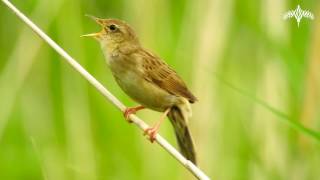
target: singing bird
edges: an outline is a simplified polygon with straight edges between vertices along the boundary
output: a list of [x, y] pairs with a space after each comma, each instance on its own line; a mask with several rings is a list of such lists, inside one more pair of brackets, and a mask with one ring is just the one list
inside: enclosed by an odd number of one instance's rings
[[136, 107], [127, 108], [124, 113], [125, 118], [129, 121], [129, 116], [144, 108], [148, 108], [156, 111], [163, 112], [163, 114], [153, 127], [146, 129], [145, 132], [150, 138], [151, 142], [153, 142], [161, 124], [167, 115], [174, 128], [178, 145], [182, 154], [189, 160], [196, 164], [196, 156], [194, 144], [190, 132], [187, 125], [188, 121], [192, 114], [190, 103], [194, 103], [197, 99], [188, 89], [183, 81], [172, 68], [160, 58], [142, 47], [135, 32], [126, 22], [115, 19], [103, 19], [92, 16], [90, 17], [103, 28], [100, 32], [84, 35], [83, 36], [95, 38], [99, 42], [108, 65], [117, 83], [125, 93], [141, 105]]

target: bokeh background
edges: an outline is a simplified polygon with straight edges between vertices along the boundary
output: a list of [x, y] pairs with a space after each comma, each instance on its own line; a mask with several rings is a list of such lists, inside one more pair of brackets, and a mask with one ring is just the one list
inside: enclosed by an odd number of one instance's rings
[[[119, 89], [106, 65], [98, 43], [91, 39], [80, 38], [80, 35], [100, 30], [98, 26], [84, 15], [91, 14], [99, 17], [123, 19], [133, 26], [145, 47], [155, 52], [172, 66], [183, 78], [199, 100], [193, 107], [194, 115], [189, 124], [197, 146], [200, 167], [213, 179], [226, 180], [280, 180], [284, 179], [297, 180], [319, 180], [320, 149], [320, 2], [316, 0], [299, 1], [295, 0], [161, 0], [156, 1], [144, 0], [103, 0], [99, 1], [83, 0], [11, 0], [18, 7], [122, 101], [129, 106], [137, 105]], [[40, 179], [53, 180], [138, 179], [193, 179], [189, 172], [157, 145], [149, 142], [136, 127], [125, 122], [121, 113], [103, 97], [75, 71], [54, 51], [21, 22], [20, 20], [0, 2], [0, 179], [6, 180], [25, 179], [36, 180]], [[302, 19], [299, 28], [294, 18], [286, 21], [281, 18], [287, 10], [296, 8], [298, 4], [304, 9], [308, 9], [316, 15], [314, 20]], [[160, 133], [176, 146], [174, 133], [168, 120], [161, 127]], [[159, 113], [146, 110], [137, 114], [149, 124], [153, 124], [159, 117]]]

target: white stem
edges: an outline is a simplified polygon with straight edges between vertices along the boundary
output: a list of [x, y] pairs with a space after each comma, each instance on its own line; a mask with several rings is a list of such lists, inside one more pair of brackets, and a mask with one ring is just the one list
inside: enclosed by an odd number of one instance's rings
[[[127, 107], [123, 104], [114, 96], [97, 80], [89, 73], [74, 59], [67, 53], [57, 44], [38, 27], [22, 13], [12, 4], [7, 0], [1, 0], [11, 10], [26, 24], [38, 35], [54, 49], [58, 53], [77, 71], [88, 81], [104, 96], [113, 104], [119, 109], [123, 112]], [[162, 137], [157, 133], [155, 141], [162, 147], [171, 155], [176, 159], [193, 174], [196, 178], [203, 180], [209, 180], [210, 178], [202, 171], [190, 161], [183, 156], [170, 144]], [[134, 124], [136, 124], [140, 129], [144, 130], [150, 127], [142, 120], [134, 115], [130, 115], [129, 119], [130, 118]]]

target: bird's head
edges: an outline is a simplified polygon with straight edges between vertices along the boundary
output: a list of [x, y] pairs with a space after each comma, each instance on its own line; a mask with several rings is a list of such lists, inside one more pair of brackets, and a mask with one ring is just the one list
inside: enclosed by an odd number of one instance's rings
[[81, 36], [84, 37], [92, 37], [99, 41], [100, 43], [105, 44], [113, 45], [115, 46], [124, 43], [131, 43], [138, 44], [138, 39], [134, 31], [128, 24], [123, 21], [115, 19], [104, 19], [98, 18], [90, 15], [86, 15], [91, 18], [98, 24], [103, 28], [100, 32], [83, 35]]

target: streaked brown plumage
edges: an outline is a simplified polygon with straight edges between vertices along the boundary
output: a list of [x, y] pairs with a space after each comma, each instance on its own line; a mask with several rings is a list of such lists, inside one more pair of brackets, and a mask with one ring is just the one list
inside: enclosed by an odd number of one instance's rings
[[142, 105], [135, 108], [128, 108], [125, 113], [126, 119], [131, 114], [145, 107], [164, 113], [159, 122], [152, 128], [147, 129], [146, 132], [150, 137], [151, 141], [153, 141], [163, 119], [168, 116], [174, 128], [178, 144], [183, 155], [192, 162], [196, 163], [195, 151], [191, 135], [187, 125], [188, 119], [191, 115], [190, 103], [194, 103], [197, 99], [188, 89], [183, 81], [172, 68], [157, 56], [142, 48], [138, 39], [133, 30], [129, 25], [122, 21], [114, 19], [102, 19], [90, 16], [103, 27], [101, 32], [85, 35], [93, 37], [99, 41], [103, 52], [106, 58], [107, 62], [116, 81], [124, 92], [136, 101]]

